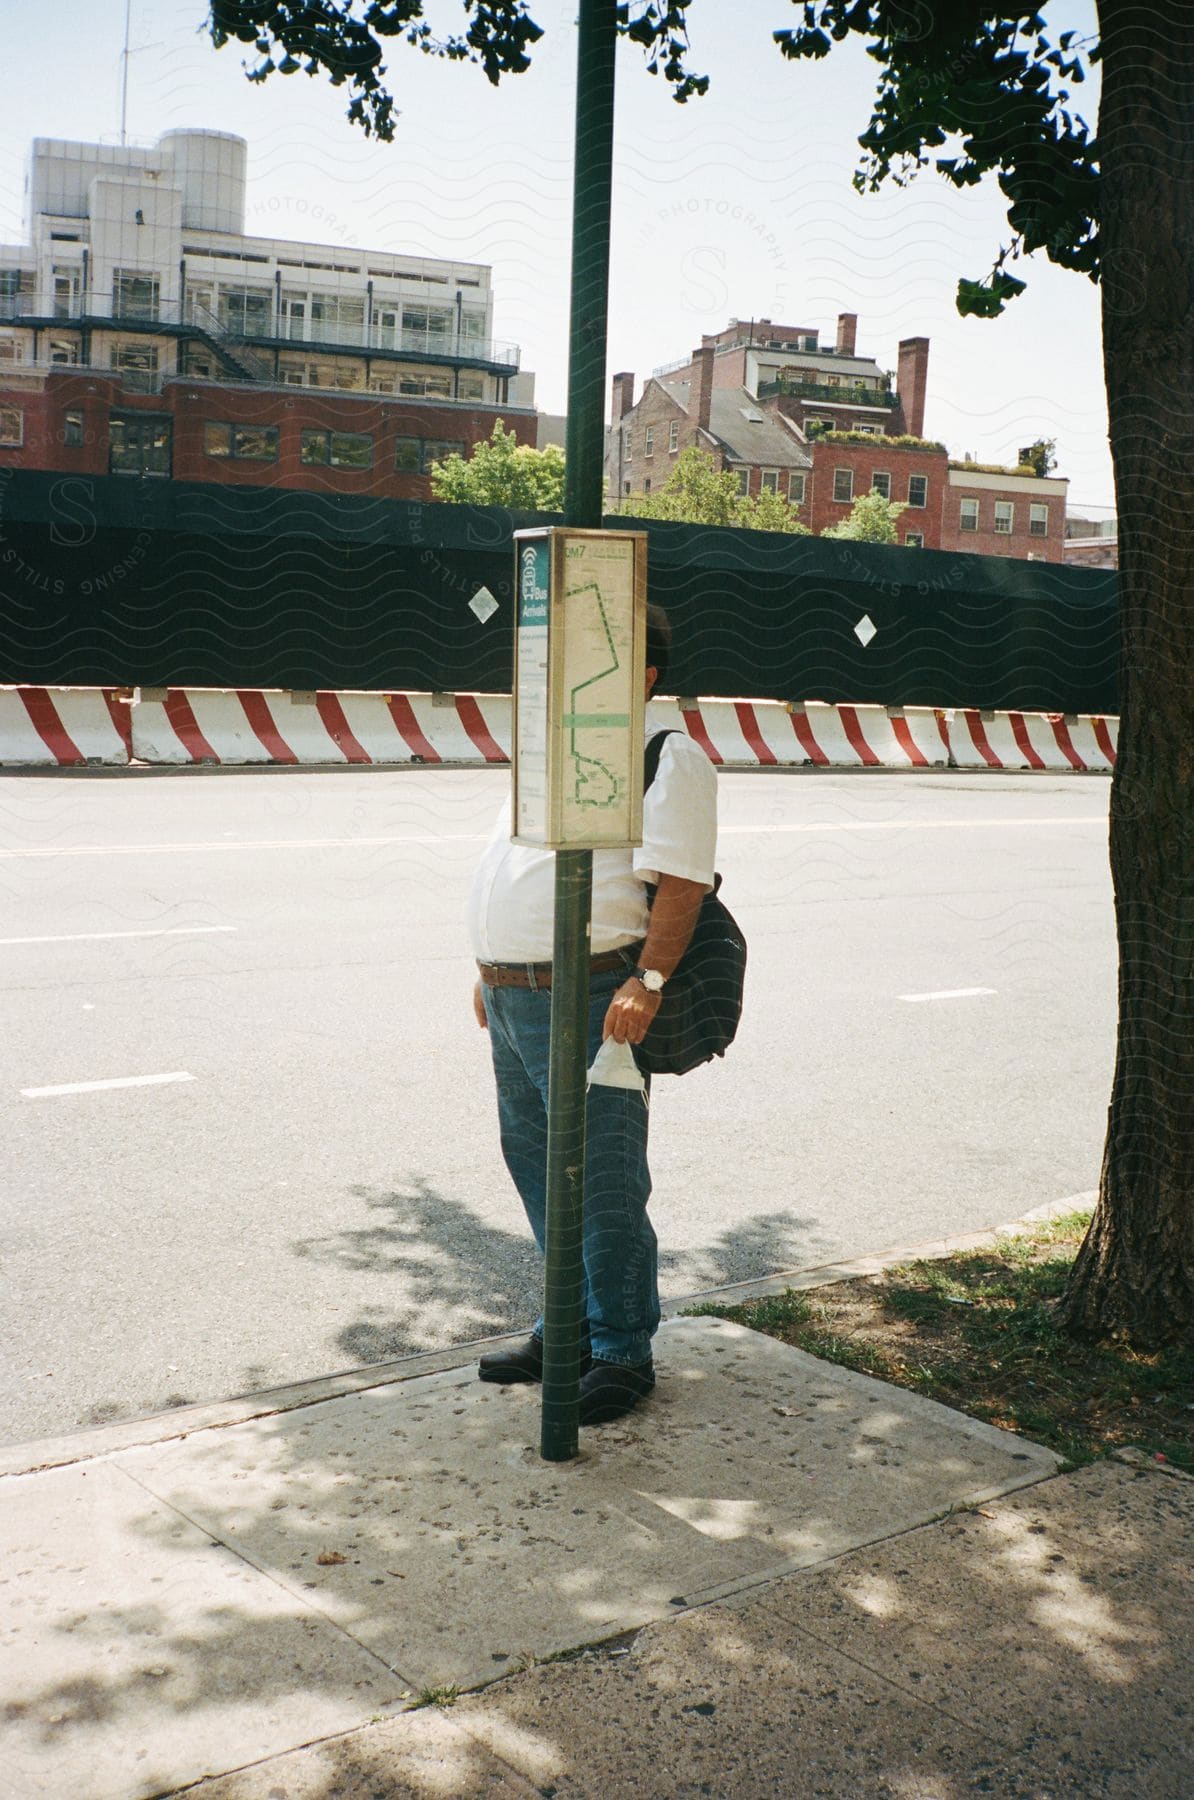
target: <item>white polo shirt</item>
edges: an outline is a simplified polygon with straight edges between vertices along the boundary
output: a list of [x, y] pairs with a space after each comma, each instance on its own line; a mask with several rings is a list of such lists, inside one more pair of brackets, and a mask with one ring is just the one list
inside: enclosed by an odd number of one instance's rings
[[[669, 874], [713, 888], [716, 845], [716, 772], [703, 749], [684, 733], [672, 731], [663, 745], [656, 777], [644, 796], [642, 845], [636, 849], [594, 851], [591, 953], [595, 955], [644, 939], [649, 924], [644, 884]], [[511, 843], [511, 802], [507, 799], [476, 871], [467, 905], [467, 921], [473, 954], [479, 961], [493, 963], [539, 963], [553, 960], [555, 851]]]

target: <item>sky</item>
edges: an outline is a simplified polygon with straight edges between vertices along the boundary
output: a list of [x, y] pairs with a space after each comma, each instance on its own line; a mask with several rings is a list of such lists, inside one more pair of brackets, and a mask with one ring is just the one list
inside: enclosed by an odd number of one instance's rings
[[[792, 0], [696, 0], [691, 12], [692, 65], [712, 76], [709, 94], [679, 107], [633, 45], [619, 47], [608, 371], [633, 370], [642, 379], [736, 317], [815, 328], [832, 343], [839, 311], [858, 314], [858, 351], [894, 370], [901, 337], [931, 338], [925, 433], [982, 462], [1013, 462], [1019, 445], [1055, 437], [1072, 513], [1113, 505], [1096, 286], [1036, 256], [1015, 266], [1029, 288], [996, 322], [960, 318], [954, 303], [957, 276], [983, 277], [1009, 234], [1003, 199], [993, 180], [959, 194], [930, 170], [907, 186], [860, 197], [850, 186], [873, 97], [875, 68], [859, 43], [839, 45], [824, 62], [792, 64], [781, 58], [770, 33], [800, 19]], [[573, 0], [541, 0], [533, 15], [545, 29], [531, 71], [492, 88], [478, 68], [436, 62], [395, 43], [387, 61], [401, 113], [393, 143], [377, 144], [345, 120], [345, 92], [300, 74], [249, 84], [241, 45], [211, 48], [203, 0], [131, 0], [127, 141], [150, 144], [165, 130], [187, 127], [234, 131], [249, 142], [247, 232], [487, 263], [493, 267], [496, 337], [519, 343], [543, 411], [565, 410], [575, 11]], [[0, 0], [5, 82], [0, 124], [0, 241], [25, 242], [23, 188], [29, 141], [37, 135], [119, 143], [125, 0]], [[1054, 0], [1043, 9], [1053, 28], [1095, 31], [1094, 0]], [[428, 19], [452, 29], [462, 16], [457, 0], [428, 0]], [[1073, 97], [1093, 129], [1098, 87], [1091, 81]]]

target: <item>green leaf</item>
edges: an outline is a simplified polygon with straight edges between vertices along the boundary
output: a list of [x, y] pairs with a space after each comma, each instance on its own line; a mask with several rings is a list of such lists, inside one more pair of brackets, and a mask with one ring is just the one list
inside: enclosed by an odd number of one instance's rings
[[1027, 283], [1001, 270], [995, 270], [984, 282], [961, 278], [958, 283], [956, 304], [959, 314], [987, 318], [997, 317], [1002, 311], [1006, 303], [1024, 291]]

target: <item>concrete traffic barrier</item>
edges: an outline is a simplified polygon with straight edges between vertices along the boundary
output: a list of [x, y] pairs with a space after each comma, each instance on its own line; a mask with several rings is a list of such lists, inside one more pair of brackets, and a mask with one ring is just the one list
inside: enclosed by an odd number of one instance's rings
[[[92, 763], [295, 765], [506, 764], [511, 751], [512, 703], [508, 695], [144, 688], [139, 690], [0, 688], [0, 765], [77, 766]], [[718, 765], [737, 769], [779, 768], [970, 769], [1106, 772], [1114, 768], [1117, 719], [1054, 714], [722, 699], [680, 698], [653, 702], [652, 716], [668, 728], [685, 731]]]
[[983, 713], [973, 708], [956, 711], [948, 726], [953, 766], [964, 769], [985, 768], [1014, 771], [1108, 771], [1114, 768], [1117, 720], [1102, 717], [1020, 712]]
[[16, 687], [0, 688], [0, 766], [75, 766], [128, 764], [131, 753], [131, 689]]
[[150, 763], [301, 764], [505, 763], [509, 757], [511, 703], [508, 696], [428, 695], [241, 690], [145, 689], [133, 711], [133, 756]]

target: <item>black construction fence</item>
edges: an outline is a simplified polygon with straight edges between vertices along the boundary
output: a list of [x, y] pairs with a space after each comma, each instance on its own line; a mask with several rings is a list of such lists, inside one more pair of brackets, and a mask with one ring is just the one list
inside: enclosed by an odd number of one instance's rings
[[[0, 470], [0, 683], [503, 692], [511, 686], [513, 529], [552, 519], [508, 510], [176, 482]], [[1117, 575], [1054, 564], [648, 521], [650, 594], [669, 609], [675, 649], [666, 691], [690, 695], [1108, 713], [1117, 711]], [[484, 587], [499, 604], [483, 621], [469, 605]]]

